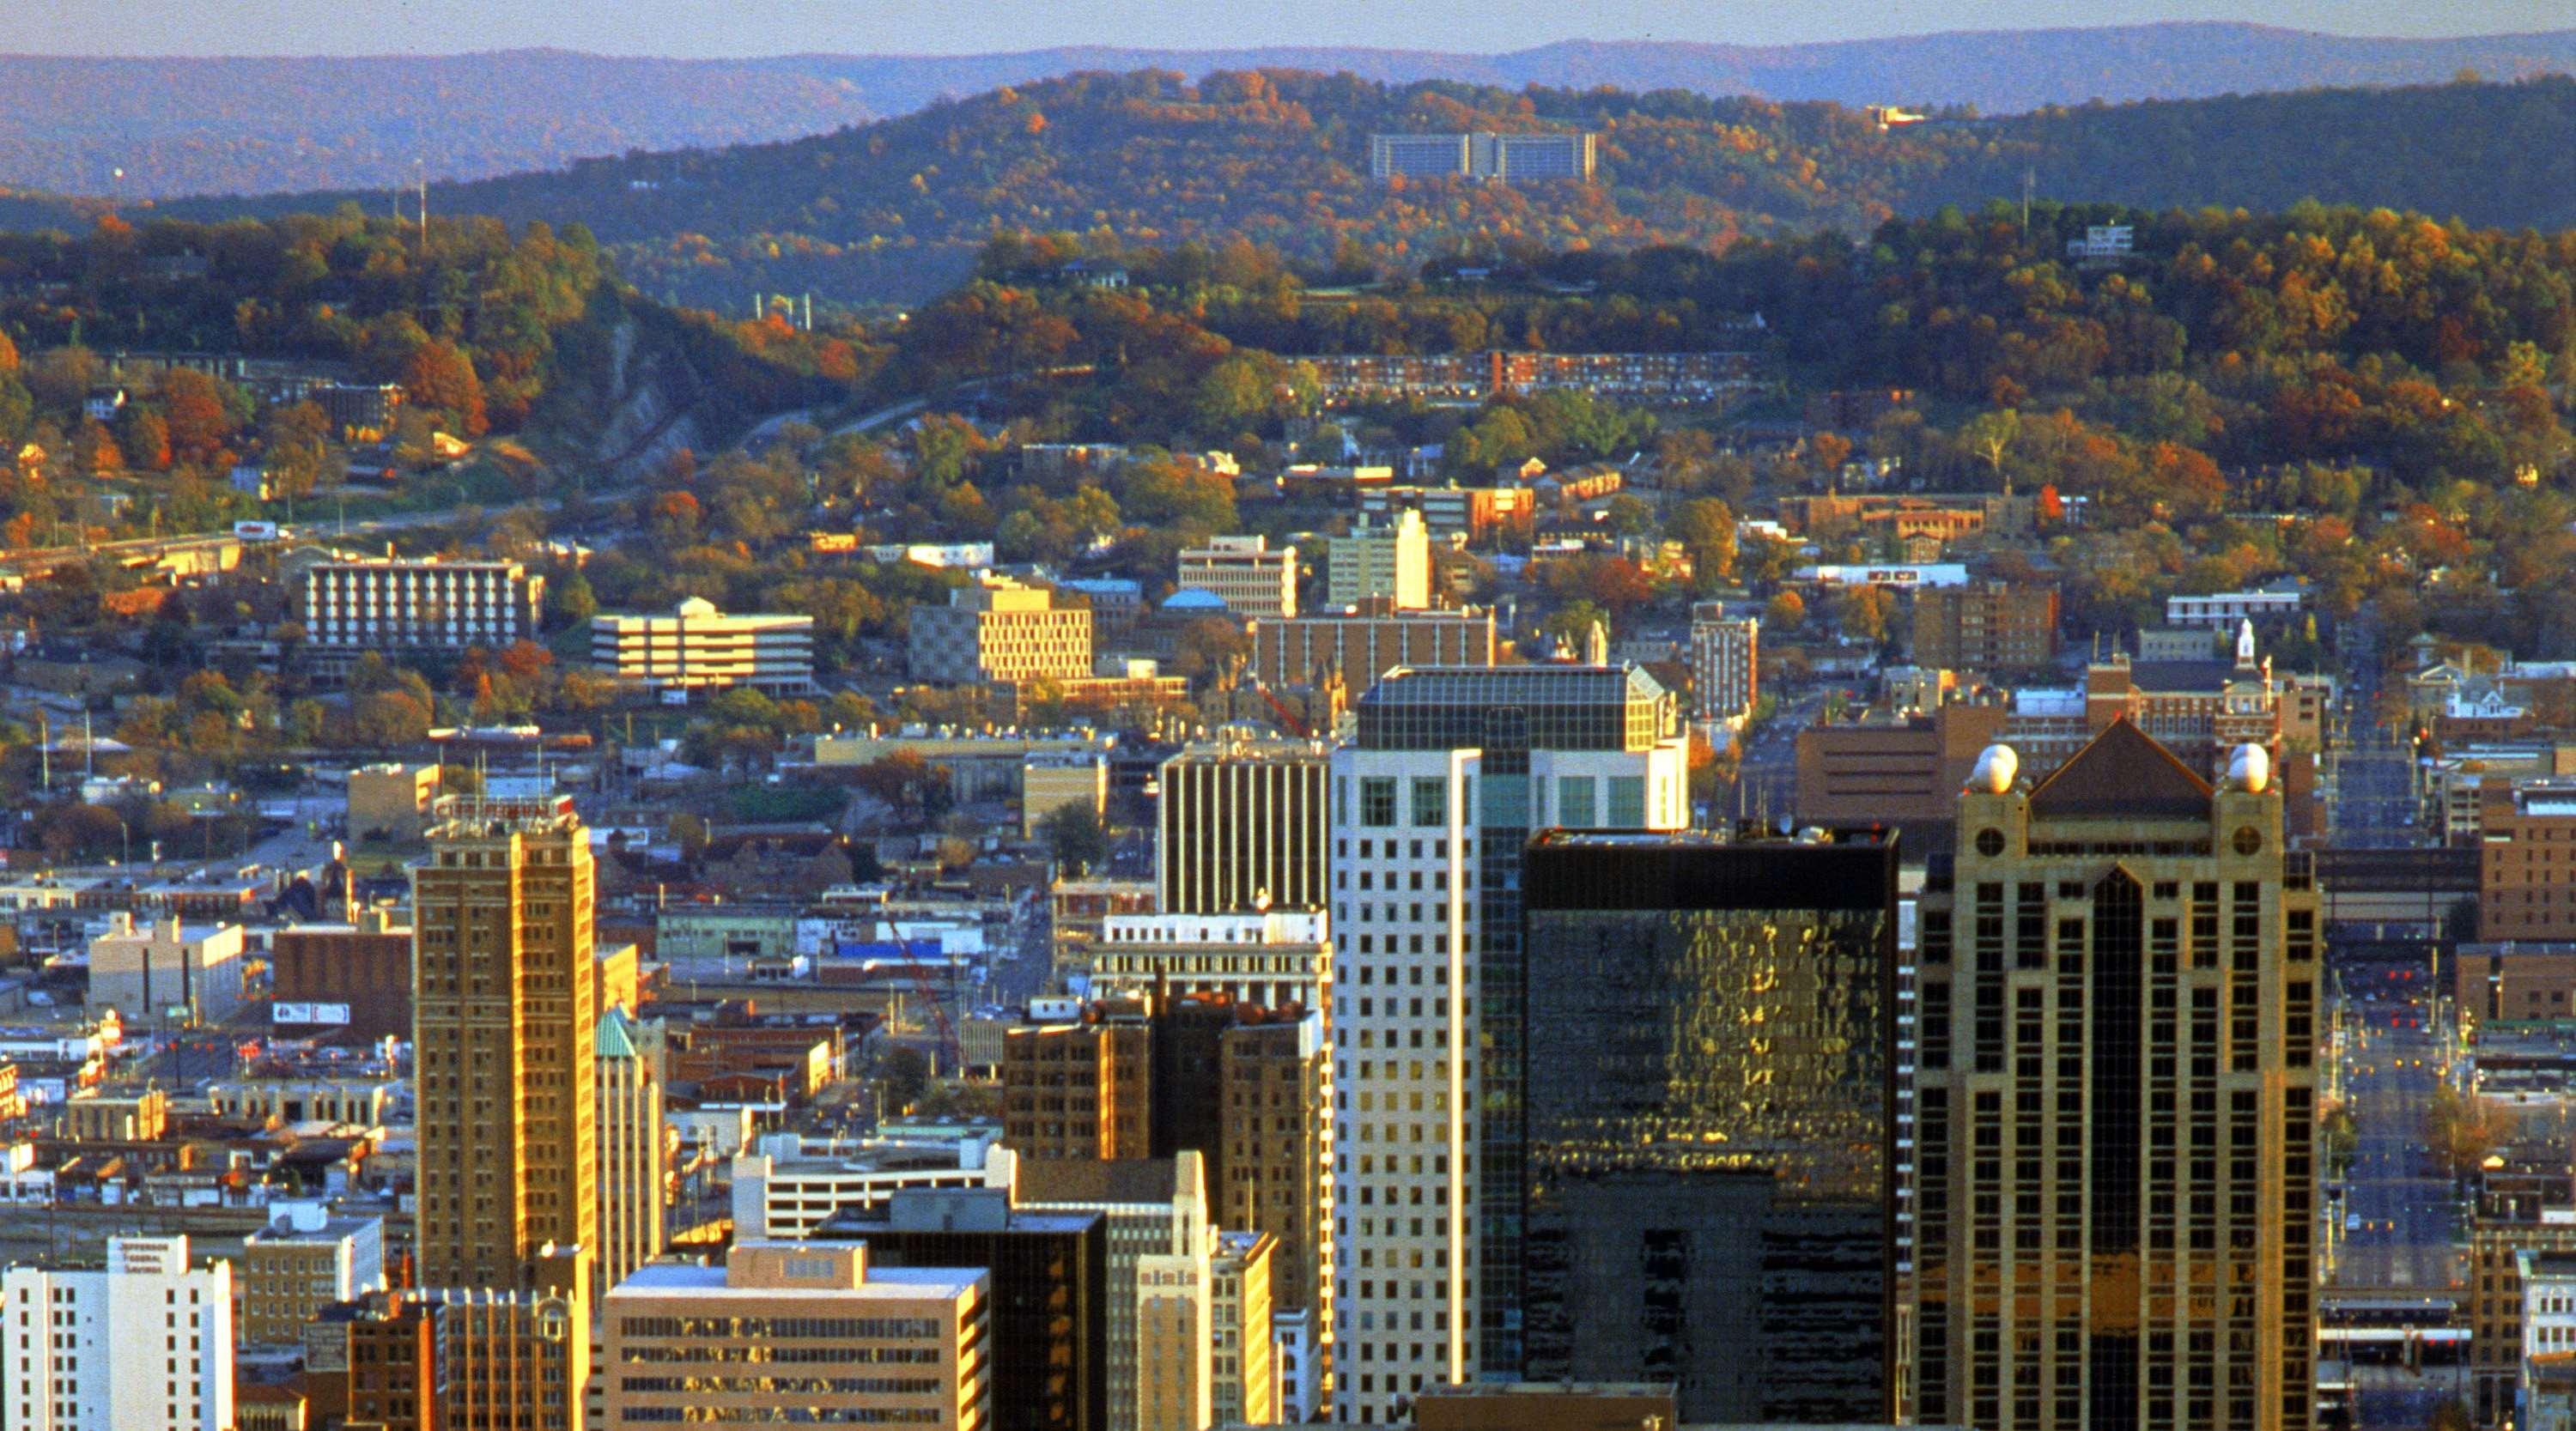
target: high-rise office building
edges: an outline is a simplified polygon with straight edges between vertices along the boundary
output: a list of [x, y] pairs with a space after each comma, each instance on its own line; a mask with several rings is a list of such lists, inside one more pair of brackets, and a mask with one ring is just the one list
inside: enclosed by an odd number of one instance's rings
[[1189, 1150], [1169, 1159], [1019, 1161], [999, 1149], [987, 1167], [1011, 1179], [1015, 1208], [1103, 1215], [1108, 1229], [1106, 1316], [1108, 1423], [1113, 1429], [1143, 1425], [1149, 1408], [1161, 1416], [1204, 1419], [1212, 1392], [1212, 1324], [1205, 1307], [1214, 1248], [1202, 1158]]
[[1157, 1156], [1191, 1146], [1208, 1155], [1212, 1214], [1222, 1228], [1268, 1234], [1277, 1244], [1269, 1275], [1278, 1380], [1289, 1420], [1306, 1420], [1328, 1374], [1332, 1276], [1332, 1064], [1328, 1025], [1333, 953], [1324, 912], [1287, 914], [1118, 916], [1110, 918], [1096, 956], [1092, 989], [1106, 998], [1160, 999], [1174, 1005], [1207, 1004], [1230, 1011], [1216, 1026], [1213, 1070], [1203, 1036], [1171, 1057], [1157, 1043], [1152, 1070], [1157, 1092], [1173, 1087], [1186, 1066], [1195, 1066], [1201, 1081], [1185, 1085], [1204, 1112], [1198, 1119], [1158, 1116], [1150, 1142]]
[[855, 1239], [865, 1242], [870, 1268], [986, 1268], [987, 1323], [991, 1338], [990, 1424], [998, 1431], [1106, 1431], [1108, 1420], [1108, 1218], [1098, 1211], [1044, 1210], [1015, 1206], [1008, 1187], [986, 1189], [906, 1188], [873, 1207], [847, 1207], [813, 1234], [817, 1243]]
[[1711, 835], [1540, 834], [1524, 856], [1526, 1114], [1524, 1374], [1532, 1381], [1674, 1382], [1686, 1422], [1887, 1422], [1894, 1408], [1896, 969], [1897, 848], [1883, 836], [1728, 844]]
[[864, 1243], [824, 1246], [798, 1242], [735, 1243], [722, 1267], [667, 1263], [640, 1269], [614, 1289], [602, 1310], [609, 1367], [605, 1424], [611, 1431], [683, 1423], [900, 1424], [949, 1431], [980, 1431], [992, 1422], [988, 1274], [981, 1269], [878, 1266]]
[[636, 1046], [634, 1025], [623, 1011], [613, 1006], [601, 1011], [596, 1038], [600, 1248], [594, 1287], [601, 1297], [664, 1250], [665, 1193], [668, 1164], [661, 1084], [650, 1062]]
[[532, 1287], [532, 1259], [547, 1245], [596, 1249], [599, 1243], [594, 876], [589, 838], [568, 797], [515, 800], [463, 797], [442, 801], [426, 859], [413, 868], [418, 1155], [417, 1247], [422, 1285], [455, 1289]]
[[1672, 695], [1635, 668], [1536, 665], [1393, 671], [1358, 702], [1358, 740], [1333, 756], [1335, 978], [1331, 997], [1336, 1100], [1335, 1161], [1335, 1416], [1344, 1421], [1389, 1424], [1422, 1387], [1469, 1379], [1480, 1367], [1518, 1370], [1520, 1218], [1521, 851], [1534, 829], [1676, 830], [1687, 825], [1686, 759]]
[[2217, 787], [2123, 717], [2033, 787], [2016, 786], [2009, 750], [1989, 751], [1958, 802], [1956, 855], [1931, 866], [1920, 905], [1913, 1417], [2011, 1431], [2110, 1431], [2164, 1427], [2304, 1431], [2313, 1416], [2316, 1025], [2321, 984], [2319, 897], [2303, 857], [2284, 855], [2283, 801], [2260, 747], [2241, 748]]
[[1167, 758], [1157, 772], [1157, 890], [1159, 906], [1164, 914], [1236, 914], [1258, 909], [1313, 910], [1326, 907], [1327, 754], [1320, 742], [1280, 741], [1193, 744]]
[[1077, 1021], [1012, 1028], [1004, 1034], [1002, 1068], [1005, 1142], [1022, 1157], [1035, 1160], [1144, 1158], [1150, 1153], [1152, 1037], [1139, 1006], [1132, 1017], [1110, 1017], [1095, 1009]]
[[1217, 1255], [1212, 1267], [1211, 1304], [1215, 1328], [1213, 1343], [1213, 1425], [1268, 1425], [1307, 1419], [1284, 1414], [1281, 1367], [1275, 1330], [1272, 1270], [1278, 1243], [1266, 1232], [1217, 1232]]
[[1, 1424], [36, 1431], [230, 1431], [234, 1424], [233, 1289], [229, 1262], [191, 1267], [187, 1236], [164, 1238], [110, 1238], [105, 1268], [67, 1269], [15, 1265], [0, 1274], [0, 1298], [13, 1333], [0, 1357]]

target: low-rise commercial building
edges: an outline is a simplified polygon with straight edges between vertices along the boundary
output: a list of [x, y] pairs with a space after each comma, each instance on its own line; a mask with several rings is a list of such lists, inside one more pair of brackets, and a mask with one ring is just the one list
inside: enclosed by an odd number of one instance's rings
[[214, 1023], [229, 1019], [240, 1007], [243, 995], [244, 930], [233, 924], [187, 926], [174, 916], [138, 926], [131, 915], [112, 913], [108, 931], [92, 940], [89, 949], [89, 984], [85, 1007], [93, 1016], [112, 1009], [132, 1022], [148, 1025]]
[[637, 1269], [607, 1295], [604, 1305], [607, 1427], [614, 1431], [689, 1422], [863, 1422], [980, 1431], [993, 1420], [989, 1282], [982, 1269], [875, 1266], [865, 1243], [737, 1242], [721, 1267], [663, 1263]]
[[367, 1041], [391, 1035], [409, 1038], [412, 1031], [412, 928], [394, 923], [386, 911], [361, 909], [350, 924], [302, 924], [275, 931], [270, 942], [272, 990], [276, 1006], [301, 1006], [336, 1016], [328, 1021]]
[[380, 837], [398, 844], [417, 842], [426, 828], [440, 790], [440, 766], [394, 762], [355, 767], [346, 778], [347, 832], [354, 841]]
[[299, 1345], [305, 1328], [326, 1306], [349, 1301], [385, 1287], [383, 1222], [381, 1218], [332, 1217], [320, 1203], [299, 1202], [275, 1205], [271, 1222], [245, 1239], [240, 1279], [241, 1309], [236, 1339], [249, 1346]]

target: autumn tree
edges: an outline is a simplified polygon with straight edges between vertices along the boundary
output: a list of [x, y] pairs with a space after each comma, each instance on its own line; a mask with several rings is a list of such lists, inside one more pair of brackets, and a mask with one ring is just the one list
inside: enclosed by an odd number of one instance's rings
[[488, 430], [483, 386], [470, 355], [445, 340], [431, 339], [412, 350], [403, 369], [402, 382], [407, 403], [438, 412], [463, 437], [478, 437]]
[[213, 466], [223, 455], [238, 423], [223, 385], [209, 375], [191, 368], [170, 368], [163, 373], [154, 401], [168, 430], [168, 443], [172, 460], [203, 466]]

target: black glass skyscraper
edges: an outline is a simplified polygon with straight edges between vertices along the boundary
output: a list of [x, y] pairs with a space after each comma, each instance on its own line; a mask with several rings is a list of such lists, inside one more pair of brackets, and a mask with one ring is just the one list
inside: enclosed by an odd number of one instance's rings
[[1894, 1189], [1896, 852], [1892, 837], [1728, 844], [1706, 835], [1551, 834], [1530, 845], [1524, 866], [1525, 1372], [1529, 1380], [1675, 1381], [1685, 1421], [1882, 1422], [1891, 1416]]

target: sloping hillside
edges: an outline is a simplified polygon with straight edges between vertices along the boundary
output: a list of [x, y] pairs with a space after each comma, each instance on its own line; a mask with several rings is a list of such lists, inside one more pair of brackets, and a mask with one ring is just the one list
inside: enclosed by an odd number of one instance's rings
[[[1307, 261], [1410, 266], [1426, 258], [1521, 247], [1724, 245], [1740, 236], [1832, 229], [1864, 234], [1888, 217], [2019, 194], [2028, 174], [2042, 196], [2070, 201], [2279, 210], [2303, 200], [2413, 208], [2505, 228], [2566, 222], [2576, 186], [2576, 79], [2340, 91], [2053, 110], [1998, 121], [1951, 117], [1883, 132], [1860, 112], [1831, 104], [1708, 99], [1678, 92], [1512, 91], [1435, 81], [1401, 86], [1297, 72], [1225, 73], [1195, 85], [1152, 71], [1085, 75], [936, 105], [916, 115], [784, 144], [640, 155], [437, 190], [434, 209], [589, 225], [644, 291], [739, 311], [758, 287], [854, 300], [917, 301], [953, 283], [994, 230], [1068, 231], [1146, 245], [1247, 238]], [[1597, 182], [1499, 185], [1457, 179], [1389, 184], [1367, 176], [1371, 132], [1480, 129], [1589, 131], [1600, 135]], [[331, 207], [346, 196], [324, 194], [169, 206], [193, 217]]]

